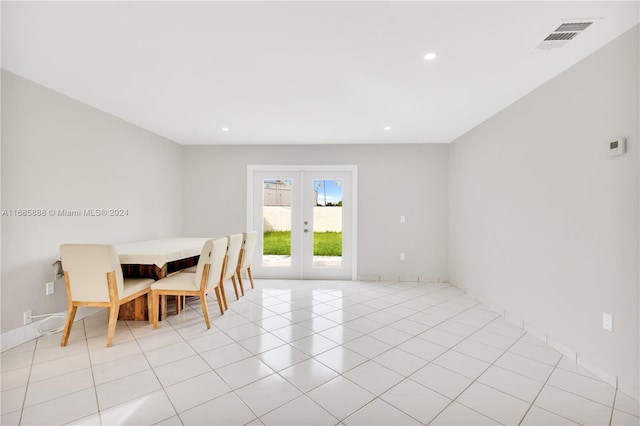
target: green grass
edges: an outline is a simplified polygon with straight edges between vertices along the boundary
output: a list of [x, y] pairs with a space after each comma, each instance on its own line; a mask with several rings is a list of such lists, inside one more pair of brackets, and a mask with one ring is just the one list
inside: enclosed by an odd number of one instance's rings
[[[342, 232], [316, 232], [314, 235], [314, 256], [342, 256]], [[279, 231], [275, 232], [264, 232], [264, 244], [263, 255], [290, 255], [290, 242], [291, 238], [290, 231]]]

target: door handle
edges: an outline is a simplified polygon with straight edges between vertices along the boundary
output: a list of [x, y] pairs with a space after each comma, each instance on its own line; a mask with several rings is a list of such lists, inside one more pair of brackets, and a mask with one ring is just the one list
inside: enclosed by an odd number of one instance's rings
[[306, 233], [310, 231], [308, 229], [304, 229], [305, 234]]

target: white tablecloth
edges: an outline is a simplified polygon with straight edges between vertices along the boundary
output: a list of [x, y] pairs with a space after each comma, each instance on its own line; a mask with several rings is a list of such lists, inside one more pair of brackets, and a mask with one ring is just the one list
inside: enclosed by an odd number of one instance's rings
[[115, 248], [119, 256], [120, 264], [138, 264], [149, 265], [154, 264], [161, 268], [167, 263], [173, 261], [200, 255], [203, 246], [207, 238], [170, 238], [138, 242], [116, 245]]

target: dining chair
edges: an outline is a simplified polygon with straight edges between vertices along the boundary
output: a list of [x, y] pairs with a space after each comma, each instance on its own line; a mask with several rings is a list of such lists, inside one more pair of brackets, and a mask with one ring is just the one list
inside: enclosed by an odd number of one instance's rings
[[227, 237], [214, 240], [207, 240], [203, 246], [197, 265], [195, 274], [180, 272], [157, 281], [151, 285], [152, 310], [153, 328], [158, 329], [158, 313], [159, 299], [160, 295], [187, 296], [198, 296], [207, 328], [210, 329], [210, 323], [206, 296], [211, 290], [215, 291], [221, 314], [224, 314], [223, 303], [220, 286], [227, 246]]
[[[236, 271], [243, 240], [243, 234], [234, 234], [228, 236], [229, 240], [222, 283], [230, 279], [233, 283], [236, 299], [239, 300], [239, 296], [236, 279]], [[226, 295], [223, 289], [223, 297], [225, 297], [225, 304], [226, 302]]]
[[252, 290], [254, 287], [251, 268], [253, 254], [256, 243], [257, 235], [257, 231], [243, 232], [243, 241], [239, 257], [236, 273], [242, 294], [244, 296], [244, 291], [242, 279], [242, 273], [245, 269], [249, 278]]
[[62, 335], [61, 346], [67, 345], [73, 323], [78, 306], [101, 307], [108, 307], [108, 325], [106, 347], [112, 346], [116, 328], [119, 310], [121, 305], [146, 294], [149, 302], [150, 287], [154, 280], [143, 278], [124, 279], [120, 262], [114, 246], [97, 244], [61, 244], [60, 249], [60, 254], [66, 286], [68, 306], [64, 330]]

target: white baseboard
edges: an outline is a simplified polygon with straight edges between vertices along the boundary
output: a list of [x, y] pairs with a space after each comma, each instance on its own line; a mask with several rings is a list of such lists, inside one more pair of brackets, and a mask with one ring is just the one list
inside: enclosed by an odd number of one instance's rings
[[[32, 323], [4, 333], [0, 334], [0, 353], [42, 336], [37, 329], [38, 321]], [[76, 322], [85, 318], [99, 311], [95, 308], [91, 308], [79, 307], [74, 320]], [[100, 310], [104, 310], [104, 308], [97, 308]], [[66, 312], [62, 312], [59, 314], [66, 314]]]

